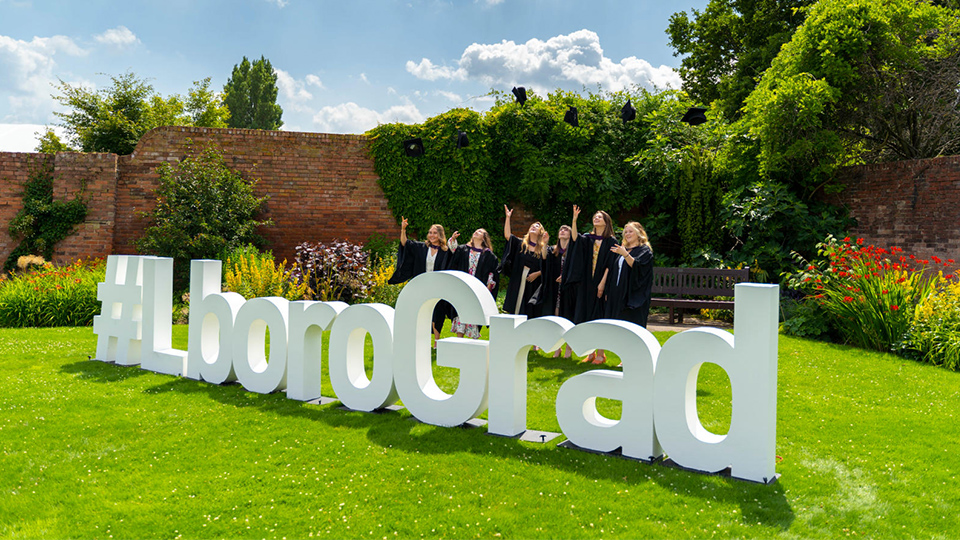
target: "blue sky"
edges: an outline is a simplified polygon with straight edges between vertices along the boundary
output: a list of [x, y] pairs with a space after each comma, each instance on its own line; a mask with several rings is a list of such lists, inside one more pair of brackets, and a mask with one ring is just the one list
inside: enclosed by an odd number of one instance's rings
[[514, 86], [524, 86], [541, 94], [559, 88], [578, 91], [584, 88], [614, 90], [638, 84], [647, 87], [679, 86], [678, 58], [673, 56], [664, 31], [671, 13], [706, 6], [706, 0], [670, 2], [642, 0], [172, 0], [82, 1], [0, 0], [0, 151], [32, 151], [36, 144], [33, 133], [57, 121], [52, 112], [62, 109], [51, 97], [57, 79], [98, 89], [109, 85], [109, 77], [130, 70], [150, 81], [161, 95], [185, 94], [194, 81], [212, 76], [212, 87], [219, 91], [241, 58], [268, 57], [277, 73], [285, 130], [359, 134], [381, 123], [396, 122], [415, 123], [458, 106], [486, 111], [493, 101], [484, 95], [492, 88], [508, 91]]

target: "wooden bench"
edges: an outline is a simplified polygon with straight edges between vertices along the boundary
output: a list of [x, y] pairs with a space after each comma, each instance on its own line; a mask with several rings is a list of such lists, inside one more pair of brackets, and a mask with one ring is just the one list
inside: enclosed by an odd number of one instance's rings
[[[683, 309], [734, 309], [734, 300], [716, 299], [715, 297], [734, 297], [734, 284], [749, 281], [749, 268], [737, 269], [719, 269], [654, 267], [651, 306], [668, 307], [670, 324], [683, 323]], [[714, 298], [708, 299], [684, 298], [691, 296], [708, 296]]]

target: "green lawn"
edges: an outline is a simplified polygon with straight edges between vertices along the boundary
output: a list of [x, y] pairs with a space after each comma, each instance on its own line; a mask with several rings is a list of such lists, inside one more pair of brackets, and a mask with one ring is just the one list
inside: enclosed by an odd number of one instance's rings
[[[343, 538], [495, 537], [518, 538], [638, 538], [773, 537], [960, 538], [960, 487], [956, 481], [960, 461], [960, 374], [917, 364], [892, 356], [780, 336], [777, 444], [779, 482], [767, 486], [560, 448], [552, 444], [538, 444], [486, 435], [485, 429], [439, 428], [418, 423], [406, 411], [369, 414], [250, 393], [235, 385], [221, 386], [91, 361], [96, 339], [90, 328], [0, 330], [0, 538]], [[531, 353], [528, 427], [557, 431], [553, 400], [560, 382], [589, 368]], [[707, 370], [701, 378], [699, 397], [707, 425], [720, 430], [729, 420], [729, 383], [719, 370]], [[185, 349], [186, 327], [174, 328], [175, 345]], [[439, 374], [452, 387], [454, 371]]]

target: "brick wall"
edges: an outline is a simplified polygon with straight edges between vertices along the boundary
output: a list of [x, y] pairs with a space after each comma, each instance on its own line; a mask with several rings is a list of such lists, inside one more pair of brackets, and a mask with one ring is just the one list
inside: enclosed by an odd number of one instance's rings
[[[62, 262], [85, 256], [104, 256], [111, 253], [136, 253], [132, 242], [141, 235], [146, 223], [139, 213], [153, 209], [158, 177], [155, 170], [161, 163], [173, 163], [212, 142], [221, 148], [229, 166], [246, 176], [260, 178], [256, 193], [269, 196], [264, 215], [276, 224], [262, 231], [278, 259], [291, 259], [296, 245], [304, 241], [328, 241], [338, 238], [361, 242], [378, 232], [394, 238], [400, 230], [378, 185], [364, 136], [230, 129], [163, 127], [147, 133], [130, 156], [107, 154], [64, 154], [0, 153], [0, 261], [16, 246], [5, 230], [20, 207], [22, 184], [35, 168], [52, 163], [55, 168], [54, 197], [61, 200], [74, 197], [84, 185], [89, 214], [75, 234], [58, 244], [54, 259]], [[859, 223], [853, 233], [883, 248], [895, 245], [917, 255], [960, 259], [960, 156], [880, 164], [843, 169], [841, 179], [848, 187], [831, 201], [846, 206]], [[524, 233], [534, 217], [518, 207], [512, 221], [515, 232]], [[501, 222], [486, 226], [492, 235], [500, 234]], [[467, 236], [473, 231], [460, 231]]]
[[931, 159], [885, 163], [847, 168], [841, 171], [840, 178], [847, 188], [831, 200], [848, 208], [851, 216], [857, 220], [857, 226], [850, 234], [862, 237], [869, 243], [886, 248], [896, 246], [904, 249], [906, 253], [926, 258], [935, 255], [945, 259], [950, 258], [960, 260], [960, 155]]

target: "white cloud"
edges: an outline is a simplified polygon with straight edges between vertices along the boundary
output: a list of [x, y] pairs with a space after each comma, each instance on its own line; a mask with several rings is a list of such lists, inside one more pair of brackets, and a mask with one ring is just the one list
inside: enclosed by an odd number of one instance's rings
[[415, 105], [408, 103], [391, 107], [381, 112], [362, 107], [352, 102], [331, 106], [324, 107], [314, 115], [313, 122], [319, 131], [327, 133], [362, 133], [377, 126], [378, 124], [399, 122], [411, 124], [424, 122], [425, 118]]
[[0, 120], [14, 123], [29, 122], [45, 122], [51, 120], [51, 112], [57, 104], [50, 95], [54, 90], [52, 85], [59, 82], [54, 74], [57, 64], [54, 58], [59, 54], [65, 54], [71, 56], [84, 56], [88, 52], [75, 44], [70, 38], [63, 36], [56, 36], [44, 38], [35, 37], [29, 42], [0, 35], [0, 73], [4, 73], [0, 80], [0, 95], [6, 95], [10, 109], [15, 112]]
[[95, 35], [94, 38], [99, 43], [119, 49], [126, 48], [141, 42], [133, 32], [123, 25], [108, 30], [101, 34]]
[[455, 68], [434, 65], [431, 60], [424, 58], [418, 63], [406, 62], [406, 70], [420, 79], [432, 81], [440, 79], [459, 80], [478, 80], [489, 85], [523, 85], [544, 93], [558, 87], [565, 88], [601, 85], [605, 90], [618, 91], [636, 84], [649, 88], [680, 87], [680, 78], [676, 71], [667, 66], [653, 67], [648, 61], [631, 56], [616, 62], [603, 54], [598, 34], [585, 29], [570, 34], [557, 36], [544, 41], [533, 39], [521, 44], [506, 40], [495, 44], [472, 44], [465, 49]]
[[306, 84], [317, 87], [319, 89], [326, 89], [321, 80], [318, 76], [312, 74], [308, 74], [305, 78]]
[[437, 94], [447, 99], [452, 102], [459, 103], [463, 101], [462, 97], [458, 94], [452, 92], [442, 91], [437, 91]]
[[418, 78], [430, 81], [441, 79], [464, 80], [469, 76], [463, 68], [456, 69], [434, 65], [429, 59], [423, 58], [418, 64], [411, 61], [406, 61], [406, 70]]
[[277, 76], [277, 84], [280, 92], [284, 98], [296, 103], [303, 103], [307, 101], [312, 100], [314, 96], [310, 92], [305, 89], [305, 82], [296, 80], [287, 72], [275, 68], [274, 72]]
[[[34, 152], [39, 142], [39, 138], [46, 130], [47, 126], [36, 124], [0, 124], [0, 152]], [[66, 137], [63, 128], [51, 126], [57, 134], [62, 140]]]
[[365, 83], [370, 84], [368, 79], [365, 73], [361, 73], [360, 75], [360, 79]]
[[504, 2], [504, 0], [475, 0], [475, 3], [482, 3], [488, 6], [491, 6], [498, 5]]
[[265, 0], [269, 3], [275, 4], [281, 9], [285, 7], [289, 3], [288, 0]]

